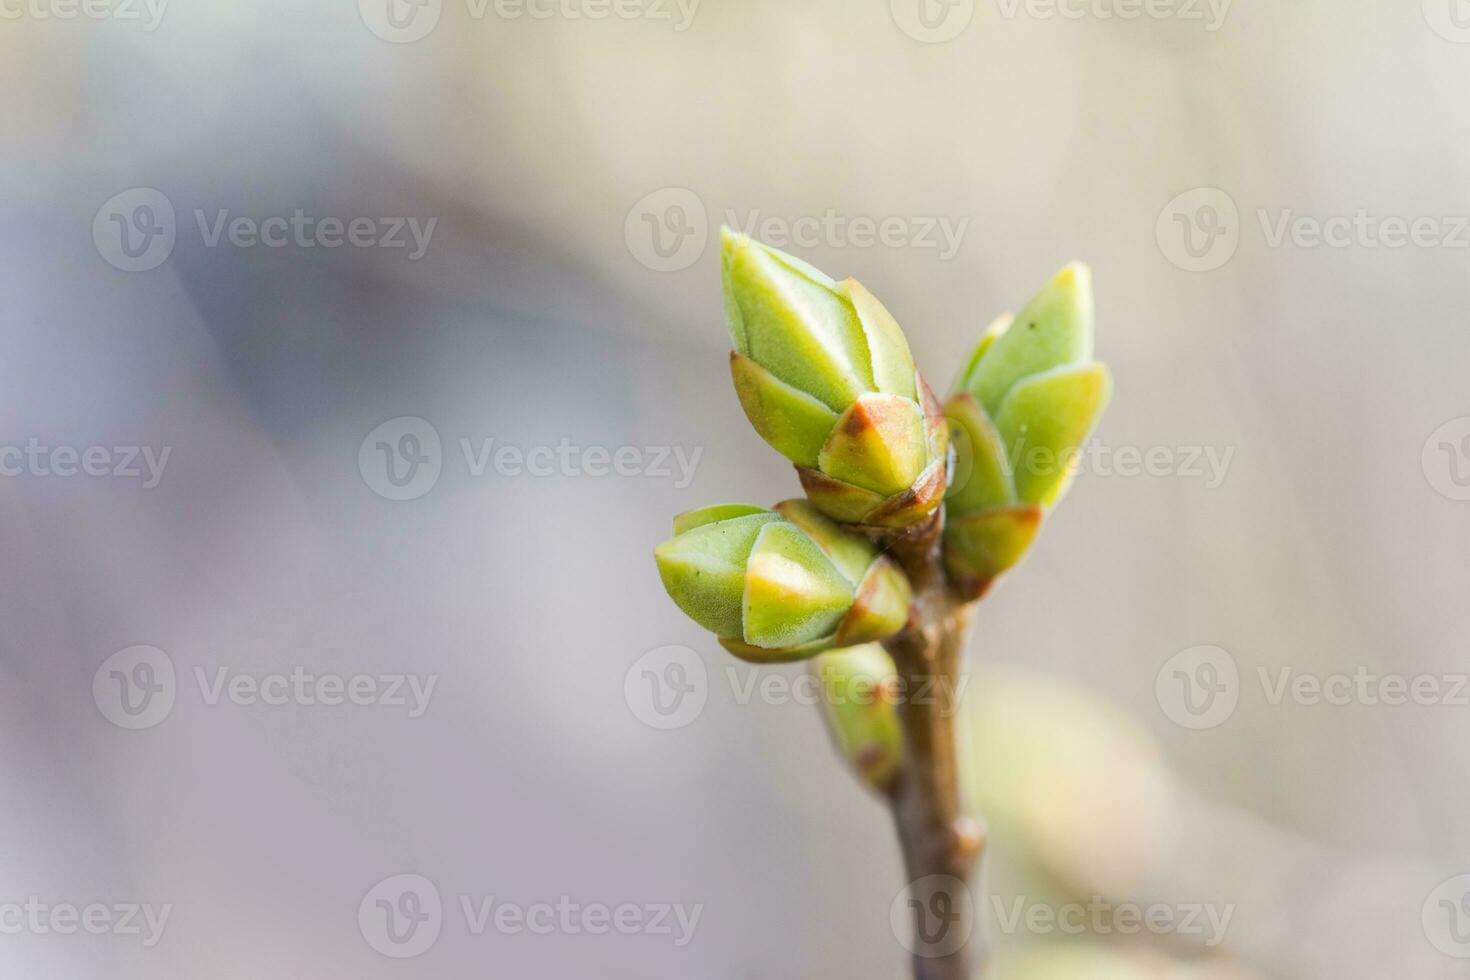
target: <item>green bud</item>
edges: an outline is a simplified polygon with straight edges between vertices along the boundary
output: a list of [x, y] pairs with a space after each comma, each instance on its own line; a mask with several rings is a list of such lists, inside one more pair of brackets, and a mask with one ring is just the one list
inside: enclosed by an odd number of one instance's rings
[[996, 416], [1006, 395], [1020, 379], [1064, 365], [1083, 363], [1092, 359], [1094, 339], [1094, 317], [1090, 269], [1081, 263], [1073, 263], [1062, 269], [1004, 328], [990, 327], [996, 332], [972, 360], [968, 371], [957, 382], [956, 387], [973, 393], [990, 416]]
[[824, 718], [837, 750], [850, 764], [861, 781], [874, 791], [885, 792], [898, 774], [903, 755], [903, 737], [896, 707], [898, 677], [894, 663], [880, 644], [870, 643], [820, 654], [812, 661], [811, 668], [820, 685]]
[[904, 335], [892, 315], [855, 279], [837, 283], [801, 260], [726, 229], [722, 230], [722, 273], [728, 326], [732, 340], [731, 371], [738, 397], [754, 428], [770, 445], [795, 463], [811, 502], [829, 516], [843, 522], [898, 528], [918, 523], [934, 512], [944, 495], [948, 437], [940, 407], [916, 369]]
[[779, 662], [804, 659], [828, 649], [886, 638], [901, 629], [907, 620], [911, 592], [906, 577], [870, 541], [847, 532], [802, 500], [789, 500], [770, 510], [740, 505], [715, 505], [679, 515], [674, 522], [675, 536], [655, 549], [655, 556], [666, 592], [689, 617], [718, 636], [722, 645], [741, 658], [757, 662]]
[[945, 557], [947, 568], [965, 594], [978, 598], [999, 575], [1019, 561], [1035, 534], [1042, 516], [1061, 499], [1075, 474], [1079, 450], [1095, 426], [1111, 395], [1111, 378], [1104, 364], [1093, 361], [1094, 319], [1090, 272], [1086, 266], [1075, 262], [1062, 270], [1016, 316], [1005, 315], [992, 322], [957, 378], [945, 410], [956, 451], [955, 469], [946, 497]]

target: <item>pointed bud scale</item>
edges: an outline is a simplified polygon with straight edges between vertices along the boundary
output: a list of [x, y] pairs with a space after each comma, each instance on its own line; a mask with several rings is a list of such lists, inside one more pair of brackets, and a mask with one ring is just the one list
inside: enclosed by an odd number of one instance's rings
[[840, 525], [825, 516], [808, 501], [801, 499], [790, 499], [776, 504], [773, 510], [798, 527], [820, 547], [849, 580], [856, 582], [861, 581], [874, 561], [876, 549], [868, 539], [848, 532]]
[[922, 410], [916, 402], [897, 396], [873, 394], [864, 394], [847, 409], [829, 435], [818, 457], [818, 467], [824, 474], [885, 496], [906, 490], [926, 464], [928, 455]]
[[973, 377], [980, 361], [998, 337], [1004, 334], [1014, 320], [1014, 315], [1008, 312], [997, 317], [987, 326], [964, 368], [957, 374], [950, 394], [964, 390], [973, 384]]
[[703, 525], [738, 517], [763, 514], [767, 513], [766, 509], [744, 504], [713, 505], [689, 511], [676, 516], [673, 523], [673, 530], [676, 536]]
[[1015, 485], [1004, 441], [973, 395], [963, 391], [950, 399], [944, 408], [950, 424], [951, 441], [955, 448], [954, 468], [946, 494], [946, 506], [950, 516], [967, 514], [1015, 501]]
[[844, 646], [885, 638], [892, 635], [904, 626], [908, 619], [911, 596], [909, 583], [899, 566], [885, 557], [874, 562], [858, 585], [851, 611], [839, 625], [833, 640], [835, 645]]
[[786, 384], [807, 393], [838, 413], [864, 392], [874, 390], [868, 347], [857, 314], [835, 283], [800, 260], [724, 229], [722, 233], [722, 265], [731, 337], [737, 351], [755, 361]]
[[955, 473], [946, 499], [945, 562], [965, 594], [978, 597], [1001, 574], [1018, 562], [1033, 539], [1042, 516], [1063, 496], [1075, 471], [1079, 450], [1094, 428], [1111, 394], [1111, 379], [1105, 366], [1092, 360], [1094, 321], [1090, 271], [1077, 262], [1066, 267], [1014, 317], [1003, 316], [992, 323], [957, 378], [945, 410], [956, 449]]
[[754, 646], [775, 649], [798, 646], [832, 634], [852, 604], [855, 594], [854, 587], [807, 534], [788, 522], [775, 522], [763, 527], [747, 560], [743, 604], [743, 640]]
[[730, 652], [753, 662], [780, 662], [807, 658], [829, 648], [887, 638], [907, 622], [911, 593], [906, 577], [871, 542], [843, 530], [804, 500], [780, 503], [775, 511], [740, 505], [719, 505], [688, 512], [675, 519], [675, 536], [654, 550], [661, 578], [670, 597], [690, 618], [717, 635]]
[[903, 756], [903, 738], [896, 708], [898, 677], [893, 661], [879, 643], [871, 643], [823, 653], [812, 661], [812, 670], [820, 685], [823, 716], [836, 749], [849, 763], [858, 777], [866, 786], [880, 793], [890, 788], [901, 767]]
[[966, 386], [992, 417], [999, 409], [1001, 401], [1014, 384], [1022, 378], [1066, 364], [1080, 363], [1092, 359], [1094, 320], [1090, 272], [1084, 264], [1073, 263], [1062, 270], [1032, 299], [982, 352]]
[[1058, 368], [1026, 378], [1015, 385], [1004, 400], [995, 425], [1015, 461], [1016, 496], [1024, 502], [1050, 507], [1063, 494], [1075, 469], [1078, 451], [1108, 402], [1111, 392], [1111, 377], [1105, 365], [1097, 362]]
[[784, 456], [802, 466], [816, 467], [823, 447], [839, 418], [838, 414], [813, 397], [781, 382], [754, 361], [735, 351], [731, 351], [731, 372], [738, 399], [757, 432], [764, 440]]
[[918, 523], [932, 515], [942, 499], [947, 449], [942, 413], [916, 369], [906, 340], [895, 319], [870, 292], [852, 279], [837, 283], [803, 261], [726, 229], [722, 231], [722, 271], [727, 319], [732, 342], [731, 374], [741, 404], [756, 431], [774, 448], [796, 464], [811, 501], [828, 516], [844, 522], [896, 529]]
[[1016, 564], [1024, 554], [1038, 530], [1042, 516], [1042, 509], [1034, 505], [994, 507], [976, 514], [952, 519], [945, 528], [944, 557], [946, 570], [959, 593], [969, 599], [979, 599], [1000, 575]]

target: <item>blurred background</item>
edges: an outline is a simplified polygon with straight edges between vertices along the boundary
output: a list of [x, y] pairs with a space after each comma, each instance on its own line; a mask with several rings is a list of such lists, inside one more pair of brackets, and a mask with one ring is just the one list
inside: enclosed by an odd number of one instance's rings
[[1016, 307], [1069, 259], [1094, 266], [1099, 336], [1117, 391], [1076, 484], [1026, 560], [981, 604], [967, 690], [971, 789], [991, 828], [982, 913], [1004, 978], [1465, 977], [1470, 953], [1470, 702], [1464, 641], [1470, 585], [1470, 114], [1470, 6], [1462, 1], [1239, 3], [1203, 0], [425, 0], [219, 1], [0, 0], [0, 391], [0, 611], [0, 975], [33, 978], [368, 978], [522, 976], [829, 978], [904, 976], [908, 954], [889, 916], [903, 879], [888, 815], [838, 764], [794, 667], [747, 670], [666, 600], [650, 556], [676, 512], [719, 500], [767, 503], [799, 493], [793, 471], [751, 432], [730, 389], [719, 287], [718, 226], [727, 223], [871, 288], [898, 317], [931, 384], [942, 390], [990, 317]]

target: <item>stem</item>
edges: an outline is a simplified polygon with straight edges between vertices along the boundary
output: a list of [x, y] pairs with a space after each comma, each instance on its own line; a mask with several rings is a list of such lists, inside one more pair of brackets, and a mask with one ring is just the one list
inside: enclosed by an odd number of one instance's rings
[[973, 619], [973, 604], [959, 601], [949, 591], [940, 560], [940, 517], [923, 535], [892, 541], [888, 551], [904, 569], [914, 589], [913, 610], [907, 628], [886, 642], [908, 696], [900, 699], [898, 711], [905, 738], [905, 761], [890, 799], [910, 885], [909, 902], [914, 914], [913, 965], [915, 980], [974, 980], [984, 952], [984, 940], [971, 932], [979, 923], [967, 884], [983, 847], [983, 836], [977, 823], [964, 812], [959, 783], [955, 727], [960, 660]]

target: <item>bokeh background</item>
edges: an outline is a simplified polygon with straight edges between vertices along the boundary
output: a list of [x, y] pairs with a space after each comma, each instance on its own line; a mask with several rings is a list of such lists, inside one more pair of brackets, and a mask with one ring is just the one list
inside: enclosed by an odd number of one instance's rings
[[[0, 2], [0, 445], [47, 450], [1, 477], [0, 903], [170, 905], [162, 939], [0, 925], [0, 975], [51, 978], [902, 977], [908, 957], [889, 920], [903, 878], [887, 815], [837, 764], [811, 705], [745, 691], [751, 677], [665, 599], [650, 554], [676, 512], [717, 500], [773, 501], [798, 492], [793, 472], [750, 431], [729, 388], [718, 281], [718, 225], [747, 227], [838, 276], [856, 275], [896, 313], [932, 383], [942, 388], [991, 315], [1017, 306], [1065, 261], [1090, 261], [1115, 399], [1095, 439], [1108, 465], [1088, 466], [1026, 560], [983, 604], [970, 657], [971, 783], [993, 831], [983, 902], [1004, 978], [1460, 978], [1470, 951], [1470, 705], [1462, 689], [1470, 582], [1470, 231], [1470, 6], [1458, 0], [1177, 3], [852, 0], [482, 4], [464, 0], [184, 2]], [[702, 910], [692, 937], [470, 929], [460, 903], [677, 904]], [[210, 698], [216, 679], [293, 674], [434, 678], [427, 708]], [[1014, 902], [1230, 910], [1221, 944], [1196, 934], [1004, 927]], [[379, 882], [404, 873], [431, 881], [443, 903], [439, 938], [410, 960], [384, 955], [370, 921]], [[174, 677], [173, 705], [143, 728], [122, 728], [105, 660], [140, 645], [160, 651]], [[211, 239], [220, 221], [291, 216], [373, 220], [360, 245]], [[1433, 684], [1428, 705], [1273, 696], [1281, 677], [1347, 675]], [[699, 705], [663, 728], [638, 682], [648, 653], [672, 646], [693, 652]], [[568, 445], [579, 464], [541, 476], [473, 463], [487, 443], [521, 450]], [[427, 473], [405, 490], [387, 480], [376, 442], [420, 452]], [[56, 447], [104, 447], [95, 475], [56, 476]], [[587, 475], [585, 450], [624, 448], [627, 474]], [[422, 250], [382, 242], [392, 217], [432, 230]], [[1325, 244], [1296, 219], [1336, 224]], [[142, 449], [167, 462], [150, 482]]]

